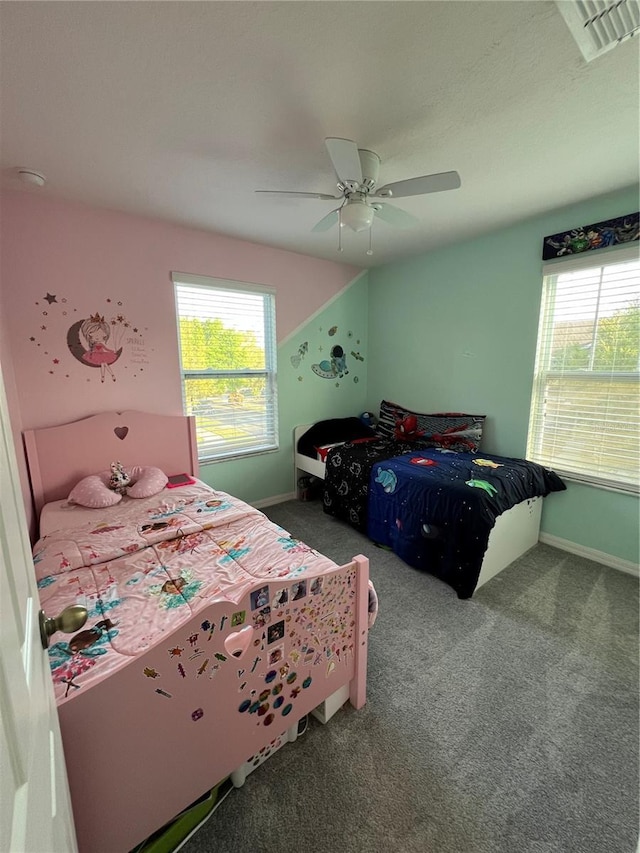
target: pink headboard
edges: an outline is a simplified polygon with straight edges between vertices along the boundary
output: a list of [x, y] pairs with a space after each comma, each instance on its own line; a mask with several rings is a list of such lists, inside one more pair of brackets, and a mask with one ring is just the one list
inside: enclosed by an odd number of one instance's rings
[[66, 498], [77, 482], [85, 476], [109, 469], [111, 462], [118, 460], [126, 467], [135, 465], [160, 467], [167, 475], [185, 472], [197, 477], [199, 471], [194, 417], [163, 415], [128, 411], [103, 413], [70, 423], [48, 428], [24, 431], [24, 439], [36, 512], [38, 517], [45, 503]]

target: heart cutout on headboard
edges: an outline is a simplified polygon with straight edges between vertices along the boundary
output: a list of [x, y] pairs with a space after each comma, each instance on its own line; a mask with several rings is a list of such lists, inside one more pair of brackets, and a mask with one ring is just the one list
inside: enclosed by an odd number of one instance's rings
[[129, 429], [126, 425], [121, 427], [114, 428], [114, 432], [117, 438], [124, 440], [128, 433]]

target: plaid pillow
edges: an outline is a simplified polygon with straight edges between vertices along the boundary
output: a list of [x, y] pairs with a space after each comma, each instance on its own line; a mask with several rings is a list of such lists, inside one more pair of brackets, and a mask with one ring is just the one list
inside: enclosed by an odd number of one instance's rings
[[411, 411], [391, 402], [382, 400], [380, 408], [380, 413], [377, 431], [383, 438], [404, 440], [427, 440], [438, 446], [453, 450], [476, 452], [479, 448], [484, 422], [487, 416], [462, 413], [438, 413], [428, 414]]

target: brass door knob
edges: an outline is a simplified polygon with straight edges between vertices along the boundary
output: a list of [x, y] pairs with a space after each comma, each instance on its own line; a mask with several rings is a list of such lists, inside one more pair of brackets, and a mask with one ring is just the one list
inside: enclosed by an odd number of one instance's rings
[[80, 605], [73, 605], [64, 609], [57, 617], [53, 618], [47, 617], [43, 610], [39, 610], [39, 618], [40, 634], [42, 645], [45, 650], [49, 647], [49, 637], [58, 630], [67, 633], [73, 633], [80, 629], [87, 621], [88, 615], [86, 608]]

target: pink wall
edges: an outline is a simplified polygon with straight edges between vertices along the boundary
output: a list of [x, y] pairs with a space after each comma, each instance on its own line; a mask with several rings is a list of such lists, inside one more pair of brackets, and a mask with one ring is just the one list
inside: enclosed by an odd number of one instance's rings
[[[0, 239], [0, 288], [3, 310], [1, 355], [14, 375], [17, 394], [8, 392], [13, 428], [24, 429], [57, 424], [108, 409], [135, 409], [167, 413], [181, 412], [181, 392], [172, 271], [266, 284], [276, 288], [278, 340], [282, 340], [358, 275], [359, 269], [227, 237], [125, 214], [57, 200], [31, 192], [5, 192], [1, 198]], [[82, 320], [96, 313], [104, 317], [112, 333], [105, 346], [123, 351], [112, 367], [114, 381], [107, 371], [102, 383], [99, 368], [91, 367], [81, 360], [82, 348], [74, 358], [66, 337]]]

